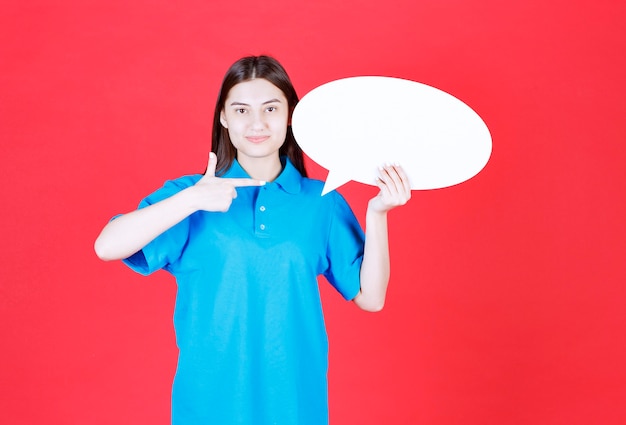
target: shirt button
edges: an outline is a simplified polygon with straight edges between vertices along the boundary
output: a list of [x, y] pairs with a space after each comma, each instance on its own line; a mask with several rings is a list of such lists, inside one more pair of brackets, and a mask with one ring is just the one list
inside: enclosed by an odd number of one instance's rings
[[264, 206], [262, 206], [259, 208], [261, 212], [264, 212], [266, 209], [266, 207]]
[[266, 226], [263, 224], [261, 224], [260, 227], [261, 230], [265, 230]]

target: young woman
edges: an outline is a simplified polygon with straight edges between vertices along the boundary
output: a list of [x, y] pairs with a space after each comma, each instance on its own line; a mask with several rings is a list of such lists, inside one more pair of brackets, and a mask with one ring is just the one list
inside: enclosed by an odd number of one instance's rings
[[179, 358], [173, 385], [172, 414], [173, 424], [327, 424], [327, 340], [316, 277], [322, 274], [344, 297], [368, 312], [382, 309], [389, 279], [387, 212], [410, 199], [410, 186], [402, 169], [395, 165], [380, 167], [379, 194], [368, 202], [365, 237], [346, 201], [335, 191], [320, 197], [324, 182], [306, 178], [302, 151], [295, 141], [289, 123], [298, 98], [284, 68], [273, 58], [261, 56], [241, 58], [227, 71], [215, 109], [212, 146], [205, 175], [190, 175], [166, 182], [164, 186], [144, 199], [137, 210], [116, 218], [107, 224], [94, 244], [97, 255], [104, 260], [121, 259], [134, 270], [146, 275], [163, 268], [175, 276], [178, 288], [174, 319]]

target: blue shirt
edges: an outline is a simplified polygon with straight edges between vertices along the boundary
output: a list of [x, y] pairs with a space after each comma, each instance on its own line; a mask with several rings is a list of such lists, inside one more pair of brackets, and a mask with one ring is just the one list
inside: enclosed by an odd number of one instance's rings
[[[172, 424], [299, 424], [319, 425], [328, 423], [327, 390], [327, 362], [328, 346], [317, 279], [321, 273], [348, 301], [356, 296], [360, 288], [359, 273], [363, 255], [364, 237], [361, 227], [343, 197], [335, 191], [321, 197], [323, 182], [302, 177], [289, 160], [283, 159], [284, 169], [276, 180], [260, 187], [240, 187], [228, 212], [196, 212], [158, 237], [139, 252], [123, 261], [139, 273], [148, 274], [162, 268], [175, 275], [178, 288], [174, 316], [174, 321], [179, 357], [172, 393]], [[202, 175], [189, 175], [169, 182], [139, 203], [141, 208], [164, 199], [196, 183]], [[249, 177], [236, 160], [224, 177]]]

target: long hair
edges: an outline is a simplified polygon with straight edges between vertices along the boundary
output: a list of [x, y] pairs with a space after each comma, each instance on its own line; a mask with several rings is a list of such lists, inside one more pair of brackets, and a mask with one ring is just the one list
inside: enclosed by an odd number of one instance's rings
[[[249, 56], [240, 59], [231, 66], [225, 75], [216, 104], [214, 115], [212, 133], [212, 151], [217, 155], [216, 175], [221, 176], [230, 168], [236, 156], [236, 149], [231, 143], [227, 129], [223, 127], [220, 121], [220, 114], [224, 107], [229, 91], [237, 84], [257, 78], [264, 78], [281, 90], [287, 99], [289, 110], [289, 122], [292, 113], [299, 99], [293, 86], [285, 70], [277, 60], [271, 57], [262, 55], [263, 56]], [[307, 176], [302, 149], [298, 145], [294, 137], [290, 123], [287, 129], [286, 138], [279, 150], [279, 155], [287, 157], [303, 176]]]

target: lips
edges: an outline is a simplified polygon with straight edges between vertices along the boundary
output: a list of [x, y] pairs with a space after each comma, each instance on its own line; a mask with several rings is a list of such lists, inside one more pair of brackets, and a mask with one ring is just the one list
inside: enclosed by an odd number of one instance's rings
[[267, 140], [271, 136], [249, 136], [245, 138], [250, 142], [256, 144], [261, 143]]

